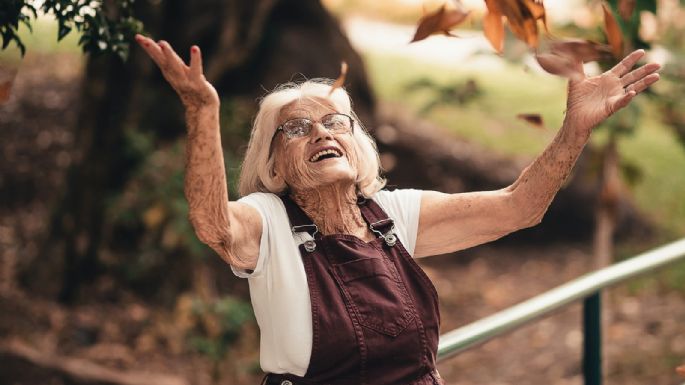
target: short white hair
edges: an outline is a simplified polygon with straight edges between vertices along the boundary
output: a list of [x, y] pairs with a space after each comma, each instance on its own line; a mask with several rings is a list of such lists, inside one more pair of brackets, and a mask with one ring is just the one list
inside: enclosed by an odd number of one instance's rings
[[380, 175], [380, 160], [375, 142], [365, 129], [353, 111], [349, 94], [341, 87], [336, 89], [329, 95], [333, 81], [329, 79], [311, 79], [301, 83], [289, 82], [279, 86], [261, 100], [259, 109], [254, 122], [249, 142], [241, 169], [239, 181], [239, 194], [244, 196], [254, 192], [268, 192], [276, 194], [280, 194], [286, 191], [288, 187], [282, 178], [276, 177], [274, 167], [275, 163], [271, 147], [271, 142], [279, 123], [278, 119], [282, 108], [295, 101], [310, 98], [318, 98], [330, 100], [337, 112], [351, 115], [354, 119], [353, 140], [357, 155], [357, 164], [353, 165], [357, 171], [357, 177], [355, 183], [358, 191], [365, 197], [370, 197], [384, 187], [385, 181]]

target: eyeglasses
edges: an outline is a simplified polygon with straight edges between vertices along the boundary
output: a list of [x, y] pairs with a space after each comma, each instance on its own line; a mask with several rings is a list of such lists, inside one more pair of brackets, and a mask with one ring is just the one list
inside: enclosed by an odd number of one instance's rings
[[[309, 135], [316, 121], [305, 118], [295, 118], [287, 121], [282, 124], [276, 129], [276, 134], [279, 131], [283, 131], [287, 138], [290, 139], [301, 137]], [[332, 113], [322, 117], [319, 121], [324, 127], [327, 130], [332, 133], [345, 133], [353, 131], [354, 120], [350, 116], [339, 113]]]

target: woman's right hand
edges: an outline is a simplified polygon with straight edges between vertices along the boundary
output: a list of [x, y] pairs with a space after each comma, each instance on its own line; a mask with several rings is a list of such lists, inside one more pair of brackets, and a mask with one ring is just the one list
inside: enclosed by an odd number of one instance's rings
[[136, 34], [135, 39], [157, 65], [160, 69], [164, 77], [178, 94], [182, 102], [186, 108], [199, 108], [205, 106], [219, 106], [219, 100], [218, 94], [214, 87], [206, 80], [203, 73], [201, 52], [198, 46], [191, 46], [190, 66], [186, 65], [182, 59], [175, 52], [168, 42], [162, 41], [157, 42], [140, 34]]

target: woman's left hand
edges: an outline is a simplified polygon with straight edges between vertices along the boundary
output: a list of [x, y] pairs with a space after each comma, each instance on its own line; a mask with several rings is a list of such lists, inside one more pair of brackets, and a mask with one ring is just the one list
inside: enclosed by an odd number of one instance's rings
[[[614, 113], [625, 106], [639, 93], [643, 91], [649, 86], [659, 80], [659, 74], [654, 72], [660, 69], [660, 65], [656, 63], [647, 64], [631, 71], [633, 67], [645, 54], [644, 50], [636, 50], [627, 56], [613, 68], [600, 75], [587, 78], [581, 70], [579, 71], [584, 75], [569, 81], [567, 108], [565, 121], [574, 126], [579, 134], [587, 138], [593, 128]], [[581, 69], [583, 64], [579, 64]]]

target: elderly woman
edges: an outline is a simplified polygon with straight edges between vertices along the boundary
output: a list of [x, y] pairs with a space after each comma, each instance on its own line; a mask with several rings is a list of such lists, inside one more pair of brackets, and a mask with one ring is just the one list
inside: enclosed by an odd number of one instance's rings
[[407, 190], [384, 191], [376, 146], [354, 114], [348, 94], [342, 88], [332, 89], [329, 82], [313, 81], [281, 86], [261, 100], [240, 176], [241, 200], [228, 200], [219, 126], [219, 99], [215, 89], [204, 79], [199, 48], [193, 45], [188, 67], [168, 44], [137, 35], [137, 41], [162, 71], [185, 105], [188, 134], [185, 193], [189, 203], [189, 218], [199, 238], [217, 252], [239, 276], [248, 278], [253, 307], [261, 331], [261, 367], [266, 373], [265, 384], [400, 385], [443, 384], [435, 368], [440, 323], [436, 290], [413, 258], [452, 252], [494, 240], [509, 233], [539, 223], [551, 201], [570, 172], [594, 126], [631, 101], [634, 96], [659, 79], [657, 63], [630, 70], [645, 53], [636, 50], [614, 68], [600, 76], [570, 80], [566, 117], [555, 139], [511, 186], [495, 191], [448, 194], [431, 191]]

